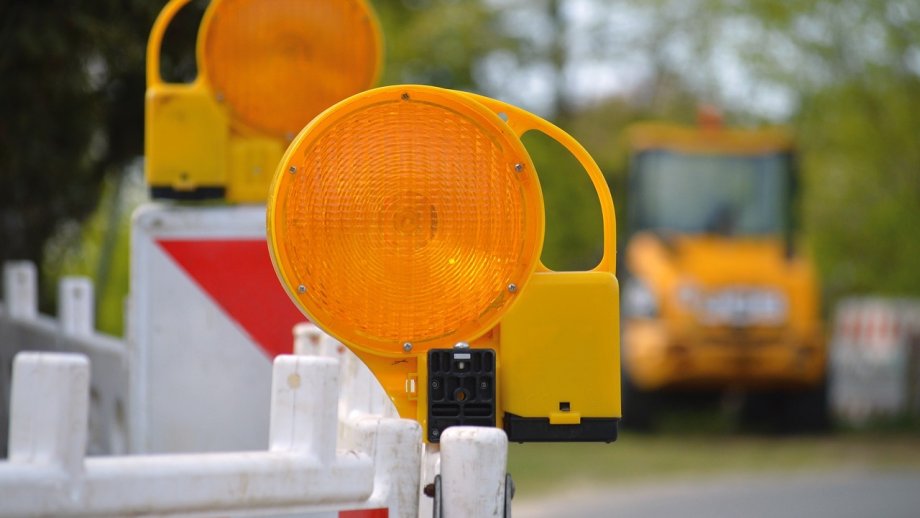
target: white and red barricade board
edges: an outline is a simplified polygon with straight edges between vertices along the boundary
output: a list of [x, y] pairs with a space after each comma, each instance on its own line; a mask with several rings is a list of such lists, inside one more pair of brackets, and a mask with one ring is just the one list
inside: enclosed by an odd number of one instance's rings
[[131, 288], [128, 330], [131, 352], [130, 448], [134, 452], [193, 452], [261, 449], [267, 445], [269, 410], [265, 403], [270, 395], [272, 357], [292, 351], [292, 325], [305, 320], [281, 286], [273, 270], [265, 238], [265, 206], [259, 205], [202, 207], [151, 203], [137, 210], [132, 225], [131, 264]]
[[872, 417], [915, 416], [920, 415], [920, 300], [871, 297], [853, 297], [841, 301], [836, 308], [834, 329], [830, 352], [830, 367], [831, 371], [829, 393], [831, 408], [838, 417], [854, 424], [861, 424]]

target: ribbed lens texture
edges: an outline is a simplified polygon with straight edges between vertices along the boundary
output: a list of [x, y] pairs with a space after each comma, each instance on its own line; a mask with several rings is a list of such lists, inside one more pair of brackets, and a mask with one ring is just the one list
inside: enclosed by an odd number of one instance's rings
[[298, 296], [317, 323], [345, 341], [387, 352], [401, 352], [404, 342], [427, 347], [445, 345], [483, 333], [514, 297], [507, 285], [522, 283], [535, 265], [542, 228], [542, 208], [539, 204], [539, 186], [513, 169], [519, 159], [506, 143], [474, 118], [438, 105], [412, 101], [382, 102], [344, 115], [293, 159], [298, 172], [288, 175], [289, 189], [282, 195], [284, 232], [279, 238], [295, 278], [288, 281], [305, 285], [307, 292]]
[[336, 102], [370, 87], [374, 78], [378, 50], [369, 15], [362, 4], [352, 0], [222, 0], [204, 37], [205, 67], [216, 94], [228, 104], [234, 117], [250, 127], [281, 137], [295, 135], [316, 115]]

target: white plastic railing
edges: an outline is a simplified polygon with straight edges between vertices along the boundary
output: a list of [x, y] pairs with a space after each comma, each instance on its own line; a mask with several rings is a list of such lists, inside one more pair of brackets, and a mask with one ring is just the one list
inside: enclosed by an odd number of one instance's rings
[[416, 516], [421, 430], [415, 421], [364, 417], [351, 421], [347, 449], [336, 450], [336, 409], [338, 366], [334, 359], [281, 355], [274, 363], [271, 410], [270, 445], [268, 451], [202, 454], [150, 455], [84, 458], [88, 405], [89, 364], [84, 356], [58, 353], [22, 353], [15, 358], [9, 460], [0, 464], [0, 516], [114, 516], [144, 514], [183, 514], [209, 512], [270, 513], [310, 512], [343, 509], [388, 508], [390, 517]]
[[[279, 356], [274, 362], [268, 450], [252, 452], [95, 457], [88, 454], [124, 452], [123, 414], [128, 372], [124, 343], [93, 331], [92, 286], [87, 279], [66, 279], [60, 286], [59, 318], [55, 320], [38, 313], [35, 267], [27, 262], [5, 265], [5, 306], [0, 306], [0, 357], [7, 366], [15, 353], [26, 350], [73, 351], [81, 354], [53, 352], [20, 352], [15, 358], [13, 380], [0, 380], [0, 410], [9, 410], [9, 460], [0, 461], [0, 516], [234, 515], [241, 516], [292, 514], [335, 517], [338, 511], [368, 512], [338, 516], [397, 517], [433, 516], [433, 500], [420, 490], [440, 475], [439, 517], [504, 517], [504, 504], [507, 439], [500, 429], [455, 427], [446, 431], [439, 445], [421, 445], [421, 427], [414, 421], [397, 419], [395, 408], [366, 366], [346, 348], [311, 324], [295, 329], [295, 352], [301, 356]], [[340, 395], [337, 380], [345, 381]]]
[[484, 427], [450, 427], [444, 431], [440, 441], [442, 501], [443, 518], [481, 517], [500, 518], [505, 516], [505, 490], [508, 443], [506, 434], [501, 429]]
[[37, 269], [34, 264], [22, 260], [3, 264], [3, 299], [0, 305], [0, 398], [0, 459], [6, 455], [8, 440], [10, 369], [15, 355], [21, 351], [52, 351], [81, 353], [88, 357], [96, 374], [91, 378], [89, 419], [88, 452], [93, 455], [126, 453], [127, 448], [127, 434], [125, 418], [128, 383], [128, 366], [126, 345], [120, 339], [95, 331], [94, 294], [91, 280], [80, 277], [64, 277], [58, 285], [58, 317], [54, 318], [38, 313]]
[[[417, 502], [418, 516], [455, 517], [502, 517], [506, 514], [504, 505], [508, 443], [506, 434], [500, 429], [477, 427], [454, 427], [447, 429], [439, 444], [424, 444], [421, 449], [420, 486], [407, 491]], [[363, 415], [383, 415], [396, 418], [397, 413], [393, 404], [370, 370], [347, 348], [313, 324], [303, 323], [294, 327], [294, 350], [296, 354], [334, 358], [340, 361], [343, 383], [339, 403], [339, 413], [341, 420], [340, 437], [348, 437], [347, 420]], [[432, 484], [440, 474], [440, 512], [434, 512], [435, 500], [421, 491], [425, 485]]]
[[363, 362], [346, 347], [312, 323], [302, 323], [294, 326], [294, 354], [298, 355], [328, 357], [338, 360], [340, 365], [341, 391], [338, 404], [340, 420], [344, 423], [350, 416], [367, 415], [375, 415], [387, 417], [399, 417], [395, 407], [375, 377]]

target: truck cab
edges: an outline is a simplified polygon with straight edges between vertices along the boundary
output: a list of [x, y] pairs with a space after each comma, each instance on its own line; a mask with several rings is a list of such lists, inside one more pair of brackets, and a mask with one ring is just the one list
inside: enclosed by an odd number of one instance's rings
[[783, 398], [786, 407], [803, 407], [799, 413], [774, 416], [781, 421], [805, 421], [824, 414], [823, 399], [812, 395], [823, 391], [826, 353], [822, 335], [817, 284], [811, 261], [797, 251], [793, 243], [795, 183], [794, 140], [782, 129], [727, 129], [715, 122], [694, 127], [657, 123], [635, 124], [629, 131], [630, 159], [628, 209], [628, 240], [625, 253], [626, 278], [623, 288], [623, 321], [624, 417], [650, 413], [639, 395], [655, 392], [730, 391], [759, 395]]

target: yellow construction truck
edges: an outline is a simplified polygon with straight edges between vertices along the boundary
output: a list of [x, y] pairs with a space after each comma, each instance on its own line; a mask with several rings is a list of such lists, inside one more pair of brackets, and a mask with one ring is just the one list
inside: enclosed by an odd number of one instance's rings
[[708, 117], [697, 127], [645, 122], [631, 127], [628, 136], [630, 153], [628, 205], [628, 241], [623, 259], [627, 274], [622, 297], [623, 330], [622, 345], [624, 424], [651, 428], [664, 396], [695, 393], [734, 394], [742, 422], [784, 430], [806, 431], [823, 428], [826, 423], [826, 352], [819, 311], [820, 301], [812, 263], [794, 246], [796, 179], [793, 137], [782, 129], [728, 130], [717, 117]]

